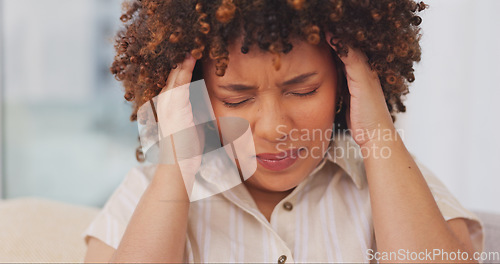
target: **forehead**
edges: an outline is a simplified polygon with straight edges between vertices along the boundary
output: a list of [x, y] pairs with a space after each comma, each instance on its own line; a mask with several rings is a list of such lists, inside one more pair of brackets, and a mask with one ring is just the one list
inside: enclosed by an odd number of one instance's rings
[[[228, 46], [229, 58], [229, 63], [223, 79], [226, 79], [234, 77], [238, 78], [259, 72], [272, 73], [276, 77], [293, 75], [302, 73], [307, 70], [313, 70], [320, 71], [330, 69], [334, 63], [330, 51], [330, 47], [325, 43], [321, 43], [317, 45], [313, 45], [303, 41], [296, 40], [292, 41], [293, 47], [291, 51], [287, 54], [279, 53], [279, 59], [281, 66], [279, 70], [275, 70], [273, 61], [277, 59], [277, 55], [270, 52], [261, 50], [258, 46], [254, 45], [249, 47], [249, 52], [244, 55], [241, 51], [241, 41], [238, 41]], [[215, 62], [207, 57], [203, 63], [205, 74], [210, 73], [211, 75], [215, 73]]]

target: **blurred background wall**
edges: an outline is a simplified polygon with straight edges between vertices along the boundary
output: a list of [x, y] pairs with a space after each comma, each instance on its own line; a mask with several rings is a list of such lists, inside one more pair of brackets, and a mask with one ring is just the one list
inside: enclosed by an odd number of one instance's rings
[[[1, 99], [2, 145], [3, 154], [0, 170], [3, 177], [3, 198], [26, 196], [40, 196], [73, 203], [101, 206], [123, 178], [130, 168], [137, 165], [134, 154], [138, 145], [136, 124], [128, 121], [131, 107], [123, 98], [122, 88], [109, 72], [108, 68], [113, 58], [112, 38], [120, 23], [121, 0], [0, 0], [3, 7], [0, 12], [3, 27], [0, 34], [1, 62], [3, 69]], [[500, 0], [440, 0], [427, 2], [431, 8], [423, 13], [422, 61], [416, 65], [416, 80], [410, 90], [407, 102], [408, 113], [399, 115], [397, 125], [403, 132], [403, 136], [409, 150], [444, 182], [455, 196], [469, 209], [500, 212], [500, 137], [496, 136], [500, 128], [500, 90], [496, 79], [500, 74], [500, 44], [499, 19]]]
[[500, 86], [498, 79], [500, 75], [500, 0], [439, 0], [426, 2], [431, 7], [423, 13], [422, 61], [416, 66], [416, 79], [407, 97], [407, 113], [399, 116], [398, 126], [404, 129], [406, 145], [410, 151], [439, 177], [462, 204], [469, 208], [500, 213]]
[[3, 35], [4, 99], [2, 103], [4, 129], [2, 134], [4, 153], [2, 170], [4, 187], [3, 192], [4, 198], [27, 196], [40, 196], [75, 203], [99, 206], [103, 204], [131, 167], [136, 165], [135, 149], [138, 145], [136, 124], [129, 121], [130, 107], [123, 98], [122, 88], [108, 71], [114, 55], [112, 42], [113, 36], [120, 24], [121, 2], [114, 0], [3, 0]]

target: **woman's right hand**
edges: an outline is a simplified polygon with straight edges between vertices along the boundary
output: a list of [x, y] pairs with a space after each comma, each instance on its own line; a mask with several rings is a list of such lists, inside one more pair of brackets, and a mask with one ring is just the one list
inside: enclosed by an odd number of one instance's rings
[[157, 97], [156, 111], [158, 119], [158, 132], [160, 147], [159, 160], [160, 164], [174, 164], [178, 165], [181, 172], [188, 195], [190, 195], [193, 186], [196, 173], [201, 163], [201, 158], [204, 142], [203, 133], [198, 133], [192, 110], [191, 103], [189, 99], [189, 88], [192, 77], [192, 74], [196, 61], [189, 53], [183, 62], [176, 68], [172, 69], [167, 79], [166, 85]]

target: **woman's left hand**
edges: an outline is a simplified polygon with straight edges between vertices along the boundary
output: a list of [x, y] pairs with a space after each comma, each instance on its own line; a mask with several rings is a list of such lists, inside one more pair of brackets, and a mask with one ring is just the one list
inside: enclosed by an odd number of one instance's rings
[[[395, 129], [393, 124], [392, 119], [387, 107], [378, 74], [370, 68], [367, 56], [360, 50], [348, 46], [348, 55], [340, 58], [345, 65], [344, 72], [346, 76], [348, 88], [350, 96], [350, 106], [347, 110], [346, 117], [347, 123], [353, 138], [358, 145], [363, 146], [374, 141], [381, 140], [379, 137], [384, 135], [384, 133], [395, 133]], [[336, 51], [335, 46], [331, 45], [329, 40], [333, 37], [331, 33], [327, 33], [326, 38], [329, 45]], [[348, 98], [343, 98], [345, 104]], [[338, 42], [334, 38], [334, 43]]]

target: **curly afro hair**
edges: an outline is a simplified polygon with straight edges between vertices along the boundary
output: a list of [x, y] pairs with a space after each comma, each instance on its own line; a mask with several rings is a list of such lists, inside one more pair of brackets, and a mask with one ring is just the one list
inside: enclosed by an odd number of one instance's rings
[[[133, 110], [129, 120], [136, 121], [138, 108], [160, 93], [166, 82], [169, 72], [184, 60], [186, 53], [190, 53], [196, 60], [207, 56], [215, 61], [216, 75], [223, 76], [229, 63], [228, 46], [243, 35], [242, 53], [247, 53], [250, 47], [256, 46], [262, 50], [273, 54], [273, 62], [276, 69], [280, 68], [280, 54], [285, 54], [294, 48], [290, 40], [295, 38], [316, 45], [322, 41], [333, 41], [325, 39], [325, 32], [330, 31], [339, 42], [335, 45], [339, 56], [345, 56], [347, 52], [347, 45], [360, 49], [366, 54], [371, 68], [378, 73], [388, 108], [394, 119], [394, 113], [406, 111], [402, 98], [408, 93], [408, 84], [415, 81], [413, 63], [421, 60], [421, 49], [419, 43], [421, 37], [419, 25], [423, 19], [416, 14], [429, 6], [424, 3], [411, 0], [130, 0], [123, 3], [124, 14], [120, 17], [125, 26], [117, 33], [115, 43], [116, 55], [110, 70], [118, 81], [122, 81], [125, 89], [124, 99], [132, 102]], [[194, 72], [193, 79], [202, 79], [198, 65]], [[342, 122], [345, 111], [345, 106], [336, 118], [336, 122]], [[142, 161], [140, 148], [137, 149], [137, 160]]]

